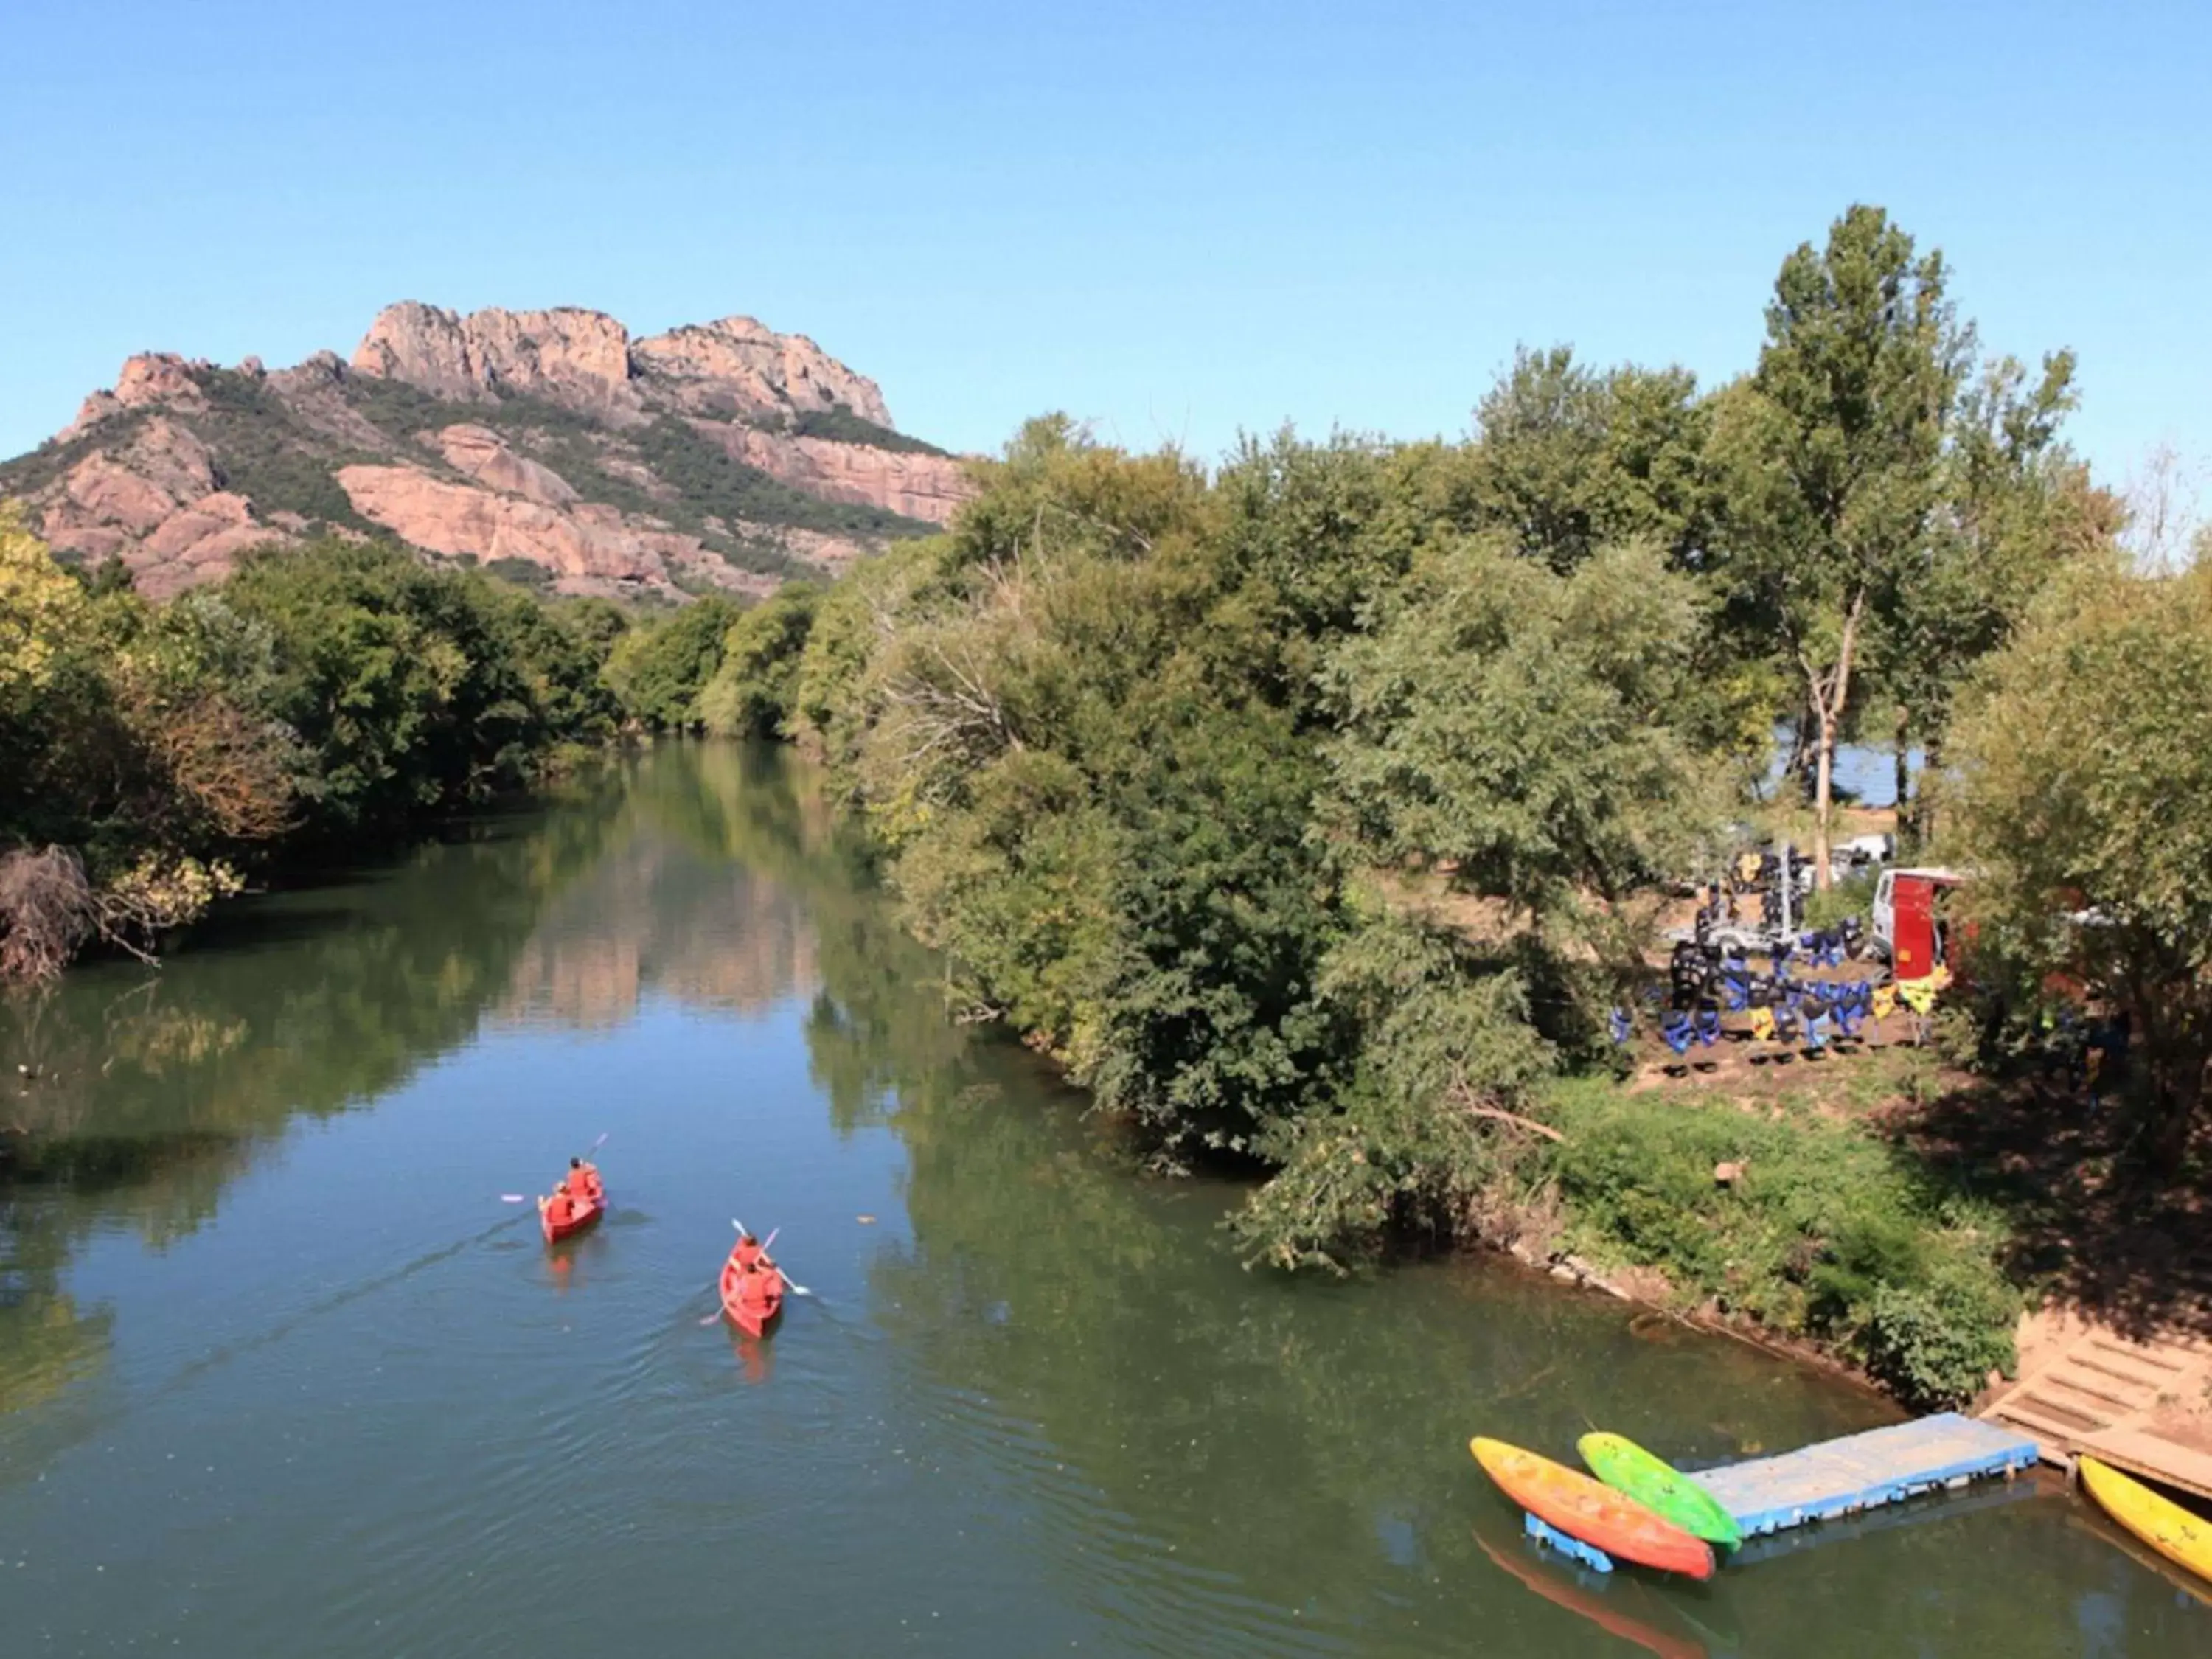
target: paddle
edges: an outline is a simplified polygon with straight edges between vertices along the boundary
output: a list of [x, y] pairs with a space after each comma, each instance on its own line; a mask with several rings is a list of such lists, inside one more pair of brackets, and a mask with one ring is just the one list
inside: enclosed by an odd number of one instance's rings
[[[779, 1264], [775, 1264], [776, 1270], [788, 1290], [794, 1295], [811, 1297], [814, 1293], [811, 1289], [799, 1284]], [[741, 1222], [732, 1218], [733, 1227], [742, 1235], [748, 1231]], [[771, 1242], [777, 1234], [772, 1233], [770, 1237]]]
[[[581, 1157], [587, 1159], [600, 1148], [610, 1137], [609, 1133], [603, 1133]], [[518, 1204], [529, 1201], [529, 1194], [501, 1194], [501, 1200], [505, 1203]]]

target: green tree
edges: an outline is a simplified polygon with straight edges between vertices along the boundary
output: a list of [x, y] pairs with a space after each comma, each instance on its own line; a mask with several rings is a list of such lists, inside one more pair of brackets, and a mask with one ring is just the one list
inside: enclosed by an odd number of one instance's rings
[[628, 716], [656, 729], [681, 730], [698, 724], [698, 697], [720, 665], [725, 639], [743, 612], [734, 600], [709, 595], [686, 605], [665, 620], [631, 630], [615, 641], [602, 674]]
[[1977, 923], [1976, 968], [2033, 995], [2051, 974], [2075, 976], [2131, 1017], [2147, 1109], [2160, 1146], [2177, 1157], [2205, 1115], [2208, 1064], [2212, 1064], [2212, 567], [2198, 566], [2177, 577], [2146, 578], [2085, 568], [2059, 580], [2009, 644], [1995, 654], [1954, 741], [1961, 776], [1956, 849], [1977, 872], [1966, 894]]
[[1570, 347], [1558, 346], [1540, 352], [1519, 348], [1512, 367], [1481, 402], [1476, 414], [1477, 441], [1456, 453], [1451, 469], [1454, 516], [1466, 526], [1507, 530], [1518, 550], [1565, 574], [1607, 544], [1634, 538], [1651, 538], [1680, 566], [1694, 567], [1703, 560], [1711, 524], [1712, 493], [1703, 459], [1711, 419], [1690, 373], [1677, 367], [1655, 371], [1626, 365], [1601, 372], [1575, 362]]
[[1321, 961], [1316, 982], [1320, 1011], [1361, 1035], [1355, 1066], [1324, 1104], [1271, 1122], [1259, 1148], [1279, 1170], [1231, 1222], [1248, 1264], [1336, 1267], [1386, 1237], [1449, 1238], [1470, 1233], [1473, 1209], [1538, 1129], [1522, 1114], [1533, 1085], [1553, 1072], [1559, 1055], [1534, 1026], [1528, 981], [1513, 967], [1487, 956], [1458, 930], [1371, 903]]
[[1774, 638], [1798, 671], [1814, 737], [1815, 868], [1820, 884], [1827, 884], [1834, 756], [1878, 594], [1899, 582], [1901, 567], [1924, 551], [1941, 496], [1942, 445], [1970, 342], [1954, 324], [1941, 253], [1917, 256], [1912, 239], [1877, 207], [1855, 205], [1832, 225], [1825, 249], [1804, 243], [1784, 262], [1766, 315], [1766, 337], [1755, 373], [1719, 399], [1713, 448], [1728, 491], [1726, 549], [1738, 604]]
[[1458, 543], [1427, 556], [1378, 612], [1374, 631], [1345, 644], [1328, 672], [1342, 733], [1328, 750], [1337, 795], [1347, 824], [1375, 862], [1449, 861], [1457, 884], [1539, 921], [1580, 910], [1585, 893], [1614, 902], [1672, 869], [1711, 811], [1707, 769], [1674, 723], [1701, 627], [1701, 600], [1692, 579], [1669, 572], [1649, 546], [1607, 549], [1565, 579], [1492, 543]]
[[1942, 502], [1924, 543], [1889, 570], [1874, 596], [1869, 664], [1894, 710], [1899, 826], [1916, 844], [1934, 834], [1933, 805], [1924, 791], [1915, 795], [1906, 759], [1915, 741], [1925, 744], [1927, 771], [1940, 775], [1954, 694], [1978, 662], [2002, 644], [2045, 583], [2069, 562], [2106, 555], [2120, 528], [2121, 507], [2057, 439], [2061, 422], [2076, 404], [2070, 352], [2048, 356], [2038, 379], [2009, 356], [1989, 364], [1967, 385], [1959, 399], [1943, 459]]
[[595, 652], [526, 593], [473, 573], [434, 570], [393, 547], [331, 540], [301, 549], [276, 550], [250, 558], [224, 589], [224, 602], [272, 639], [274, 666], [257, 696], [257, 713], [280, 720], [306, 743], [313, 763], [299, 781], [311, 829], [324, 834], [398, 828], [416, 816], [471, 802], [529, 781], [553, 744], [600, 735], [611, 711], [594, 679]]
[[725, 635], [721, 663], [698, 697], [700, 723], [712, 734], [774, 736], [783, 731], [795, 708], [800, 661], [822, 598], [821, 588], [795, 583], [784, 587], [738, 617]]

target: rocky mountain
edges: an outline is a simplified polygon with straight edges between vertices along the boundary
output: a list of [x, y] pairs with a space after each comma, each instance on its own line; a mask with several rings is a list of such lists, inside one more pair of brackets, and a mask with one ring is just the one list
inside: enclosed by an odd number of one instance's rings
[[667, 597], [718, 589], [763, 592], [792, 574], [837, 568], [862, 551], [944, 524], [967, 490], [958, 459], [895, 429], [878, 387], [807, 340], [739, 316], [635, 339], [617, 319], [584, 309], [457, 313], [409, 301], [381, 312], [349, 361], [322, 351], [294, 368], [269, 372], [256, 358], [229, 368], [161, 353], [130, 358], [112, 391], [94, 392], [68, 429], [0, 468], [0, 495], [25, 502], [29, 521], [60, 554], [92, 563], [121, 558], [143, 592], [162, 598], [227, 572], [244, 549], [330, 532], [392, 536], [430, 553], [569, 592]]

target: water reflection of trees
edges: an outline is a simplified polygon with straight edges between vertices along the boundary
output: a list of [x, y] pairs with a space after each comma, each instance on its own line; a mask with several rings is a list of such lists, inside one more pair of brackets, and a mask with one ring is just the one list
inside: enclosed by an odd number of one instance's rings
[[549, 816], [485, 822], [349, 883], [262, 900], [207, 929], [156, 975], [115, 963], [83, 969], [41, 990], [0, 999], [0, 1054], [9, 1097], [0, 1103], [0, 1411], [15, 1411], [50, 1398], [104, 1363], [110, 1316], [81, 1309], [62, 1285], [75, 1243], [96, 1227], [125, 1225], [157, 1247], [188, 1232], [213, 1213], [223, 1185], [298, 1113], [325, 1115], [390, 1091], [418, 1066], [466, 1038], [511, 981], [514, 963], [549, 899], [597, 858], [621, 796], [605, 781], [579, 786], [563, 810]]
[[789, 781], [757, 757], [749, 773], [743, 755], [727, 745], [665, 745], [646, 755], [627, 774], [623, 814], [604, 858], [552, 904], [519, 958], [503, 1012], [514, 1018], [549, 1018], [579, 1027], [608, 1027], [630, 1018], [649, 989], [696, 1007], [744, 1013], [760, 1010], [814, 982], [814, 937], [806, 914], [777, 879], [732, 852], [725, 826], [724, 797], [753, 789], [789, 797]]
[[721, 744], [689, 746], [686, 764], [656, 767], [637, 780], [638, 807], [704, 857], [738, 866], [786, 896], [810, 936], [816, 993], [806, 1021], [812, 1076], [828, 1097], [834, 1123], [845, 1133], [875, 1119], [889, 1097], [939, 1078], [966, 1047], [965, 1035], [945, 1018], [939, 964], [900, 929], [885, 896], [869, 882], [866, 848], [830, 805], [817, 768], [790, 750], [764, 745]]
[[[817, 983], [817, 930], [827, 928], [845, 982], [890, 973], [881, 947], [896, 939], [877, 899], [863, 898], [830, 813], [791, 757], [726, 745], [666, 745], [574, 781], [552, 811], [484, 821], [385, 867], [240, 907], [203, 931], [157, 975], [116, 963], [80, 969], [40, 992], [0, 999], [0, 1415], [49, 1400], [104, 1364], [112, 1328], [107, 1311], [82, 1307], [64, 1288], [74, 1246], [96, 1226], [126, 1226], [155, 1246], [185, 1235], [213, 1214], [224, 1185], [299, 1113], [325, 1115], [389, 1092], [417, 1068], [465, 1042], [494, 1013], [590, 1025], [621, 1017], [651, 988], [698, 1006], [741, 1011], [762, 1007]], [[901, 1030], [876, 1031], [824, 995], [811, 1009], [821, 1066], [844, 1121], [857, 1122], [887, 1084], [875, 1055], [928, 1052], [906, 995]]]
[[[1659, 1651], [2075, 1655], [2085, 1607], [2106, 1607], [2149, 1656], [2197, 1651], [2204, 1610], [2177, 1605], [2166, 1584], [2060, 1527], [2064, 1497], [1952, 1512], [1941, 1504], [1876, 1535], [1838, 1537], [1726, 1574], [1711, 1588], [1583, 1575], [1529, 1549], [1515, 1512], [1481, 1480], [1464, 1447], [1471, 1432], [1495, 1432], [1571, 1459], [1574, 1438], [1594, 1425], [1629, 1429], [1655, 1444], [1709, 1458], [1785, 1448], [1859, 1425], [1854, 1407], [1759, 1355], [1630, 1322], [1626, 1313], [1517, 1275], [1441, 1271], [1370, 1285], [1294, 1287], [1238, 1272], [1209, 1229], [1219, 1200], [1133, 1181], [1026, 1073], [1026, 1056], [983, 1051], [946, 1074], [901, 1089], [892, 1126], [908, 1148], [912, 1250], [878, 1258], [870, 1310], [947, 1400], [989, 1401], [992, 1439], [970, 1452], [1040, 1472], [1064, 1463], [1083, 1500], [1054, 1514], [1049, 1475], [1033, 1492], [1059, 1540], [1047, 1552], [1088, 1598], [1222, 1621], [1182, 1650], [1278, 1650], [1260, 1609], [1304, 1610], [1300, 1625], [1356, 1625], [1362, 1651], [1578, 1654], [1612, 1645], [1589, 1622]], [[1495, 1565], [1492, 1551], [1574, 1595], [1546, 1596]]]
[[1492, 1431], [1565, 1455], [1590, 1426], [1620, 1427], [1691, 1458], [1777, 1450], [1867, 1423], [1870, 1408], [1744, 1351], [1507, 1273], [1437, 1271], [1370, 1285], [1297, 1285], [1240, 1272], [1212, 1230], [1229, 1195], [1139, 1181], [1032, 1056], [948, 1027], [936, 969], [892, 927], [882, 900], [824, 874], [807, 899], [822, 926], [823, 986], [811, 1032], [817, 1073], [844, 1114], [883, 1108], [908, 1151], [911, 1249], [879, 1255], [872, 1271], [870, 1310], [942, 1399], [941, 1431], [1015, 1476], [1044, 1517], [1039, 1547], [1078, 1595], [1122, 1619], [1161, 1620], [1160, 1640], [1183, 1651], [1297, 1650], [1296, 1630], [1352, 1625], [1363, 1651], [1580, 1654], [1622, 1637], [1654, 1652], [1981, 1652], [2051, 1656], [2077, 1652], [2085, 1606], [2111, 1602], [2152, 1654], [2185, 1652], [2202, 1616], [2173, 1605], [2159, 1580], [2082, 1548], [2054, 1522], [2053, 1499], [1948, 1516], [1939, 1506], [1911, 1524], [1762, 1562], [1706, 1589], [1581, 1574], [1529, 1551], [1515, 1511], [1481, 1480], [1464, 1447], [1471, 1432]]

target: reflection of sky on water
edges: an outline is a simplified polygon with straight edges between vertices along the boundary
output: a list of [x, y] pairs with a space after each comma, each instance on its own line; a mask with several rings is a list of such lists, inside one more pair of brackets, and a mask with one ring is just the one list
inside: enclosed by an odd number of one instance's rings
[[2126, 1615], [2124, 1601], [2111, 1593], [2093, 1590], [2084, 1593], [2075, 1599], [2076, 1623], [2084, 1640], [2083, 1659], [2121, 1659], [2125, 1653]]
[[[1893, 749], [1877, 745], [1839, 744], [1835, 759], [1833, 781], [1838, 792], [1866, 806], [1888, 806], [1895, 805], [1895, 759]], [[1786, 728], [1776, 732], [1777, 753], [1767, 778], [1770, 787], [1779, 780], [1790, 743]], [[1917, 747], [1908, 750], [1909, 763], [1916, 775], [1924, 763], [1924, 753]]]

